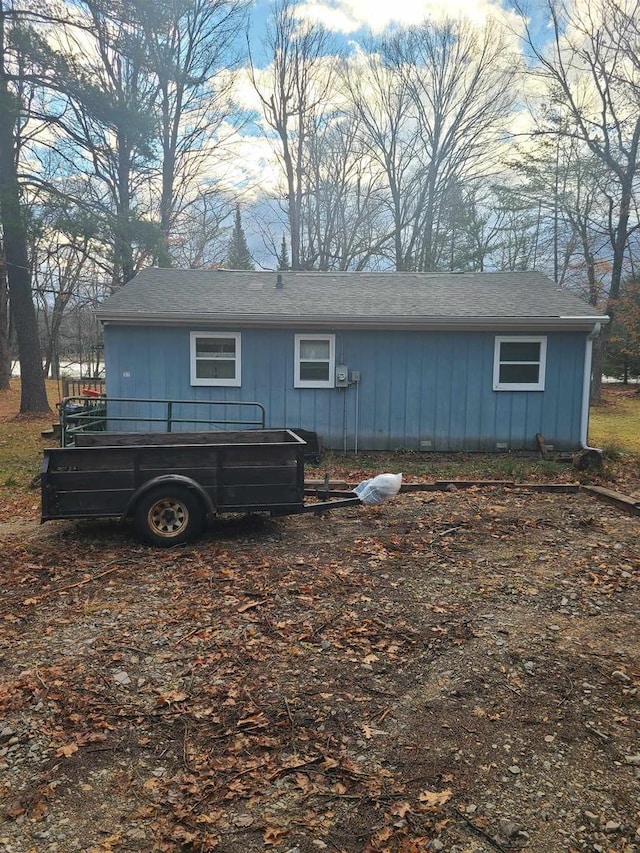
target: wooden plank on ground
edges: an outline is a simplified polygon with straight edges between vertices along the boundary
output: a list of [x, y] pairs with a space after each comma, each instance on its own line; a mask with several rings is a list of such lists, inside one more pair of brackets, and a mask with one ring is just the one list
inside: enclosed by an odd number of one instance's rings
[[438, 491], [447, 490], [451, 485], [456, 488], [485, 487], [501, 487], [520, 491], [560, 493], [574, 493], [580, 490], [580, 483], [517, 483], [513, 481], [489, 480], [470, 480], [466, 481], [456, 480], [445, 480], [431, 483], [402, 483], [401, 492], [429, 491]]
[[470, 488], [475, 486], [490, 487], [513, 487], [516, 483], [511, 480], [465, 480], [461, 479], [455, 480], [437, 480], [434, 485], [439, 489], [446, 489], [450, 487], [461, 488]]
[[328, 498], [335, 497], [340, 498], [346, 496], [350, 490], [346, 489], [335, 489], [313, 488], [306, 488], [305, 486], [304, 491], [305, 496], [319, 497], [323, 498], [330, 497]]
[[326, 490], [327, 488], [335, 490], [340, 489], [348, 490], [351, 488], [346, 481], [340, 480], [312, 479], [305, 479], [304, 484], [305, 490], [306, 488], [313, 489]]
[[514, 486], [516, 491], [543, 492], [556, 493], [575, 493], [579, 491], [581, 487], [579, 483], [519, 483]]
[[636, 515], [640, 515], [640, 501], [634, 498], [612, 490], [603, 487], [582, 485], [581, 490], [600, 500], [610, 503], [622, 510]]

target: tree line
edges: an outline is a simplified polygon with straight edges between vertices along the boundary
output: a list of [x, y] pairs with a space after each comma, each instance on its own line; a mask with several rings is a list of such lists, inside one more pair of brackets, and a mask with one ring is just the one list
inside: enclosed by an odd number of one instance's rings
[[[545, 0], [539, 11], [549, 25], [541, 43], [523, 13], [477, 26], [461, 19], [426, 22], [346, 47], [320, 25], [301, 20], [292, 0], [278, 0], [259, 41], [244, 39], [249, 9], [241, 0], [119, 0], [0, 0], [0, 215], [3, 263], [0, 269], [0, 388], [8, 383], [11, 353], [17, 351], [22, 375], [22, 412], [46, 410], [43, 371], [54, 365], [75, 324], [96, 331], [86, 318], [98, 302], [145, 266], [252, 268], [256, 262], [281, 269], [437, 271], [542, 270], [614, 317], [599, 349], [600, 367], [608, 346], [610, 369], [633, 374], [638, 362], [637, 181], [640, 128], [640, 21], [637, 5], [620, 0], [587, 0], [578, 7], [555, 0]], [[277, 173], [275, 186], [252, 185], [239, 171], [233, 145], [260, 132], [270, 142]], [[253, 231], [250, 252], [242, 221]]]

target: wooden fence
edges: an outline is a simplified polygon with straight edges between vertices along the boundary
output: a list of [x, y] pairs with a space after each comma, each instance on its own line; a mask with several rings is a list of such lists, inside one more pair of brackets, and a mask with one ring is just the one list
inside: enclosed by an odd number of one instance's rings
[[63, 379], [63, 397], [77, 397], [82, 395], [83, 389], [90, 389], [98, 392], [102, 394], [105, 393], [105, 382], [104, 378], [90, 378], [84, 379], [65, 377]]

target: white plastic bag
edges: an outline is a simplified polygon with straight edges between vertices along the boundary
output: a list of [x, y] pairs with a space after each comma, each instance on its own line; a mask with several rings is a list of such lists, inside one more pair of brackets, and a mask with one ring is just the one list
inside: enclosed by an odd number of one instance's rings
[[370, 505], [374, 505], [379, 504], [393, 497], [399, 492], [402, 482], [402, 473], [395, 474], [387, 473], [383, 473], [371, 479], [363, 481], [357, 486], [353, 490], [360, 499], [363, 504]]

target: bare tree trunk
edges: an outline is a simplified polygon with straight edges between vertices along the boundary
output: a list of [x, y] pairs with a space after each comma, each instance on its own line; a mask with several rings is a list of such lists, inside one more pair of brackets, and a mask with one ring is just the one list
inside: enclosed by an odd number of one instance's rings
[[[574, 9], [555, 0], [545, 0], [553, 28], [553, 50], [537, 45], [529, 26], [525, 24], [526, 39], [540, 65], [541, 72], [546, 76], [550, 90], [566, 112], [569, 124], [557, 132], [580, 140], [609, 173], [613, 189], [610, 195], [609, 232], [612, 262], [607, 311], [612, 322], [622, 283], [625, 254], [629, 238], [639, 225], [630, 219], [634, 183], [638, 170], [640, 147], [640, 119], [636, 110], [627, 110], [627, 104], [638, 102], [637, 73], [640, 69], [639, 47], [640, 31], [636, 15], [612, 0], [596, 3], [592, 0]], [[610, 337], [609, 326], [605, 326], [597, 346], [600, 355], [594, 361], [594, 376], [593, 399], [599, 401], [601, 393], [601, 371]], [[566, 42], [565, 31], [573, 28], [582, 35], [578, 46]], [[585, 88], [593, 93], [594, 101], [585, 107], [583, 96]]]
[[252, 83], [261, 103], [266, 122], [278, 135], [281, 146], [280, 154], [285, 173], [287, 208], [290, 232], [291, 269], [300, 269], [306, 265], [304, 256], [302, 211], [303, 199], [308, 191], [307, 161], [309, 156], [308, 135], [314, 125], [316, 131], [326, 110], [326, 105], [333, 78], [333, 69], [327, 61], [328, 34], [320, 25], [314, 25], [301, 29], [295, 15], [293, 0], [278, 0], [274, 7], [271, 23], [267, 27], [265, 45], [272, 68], [270, 85], [258, 81], [252, 59], [249, 64]]
[[6, 272], [3, 265], [0, 269], [0, 391], [8, 390], [10, 386], [11, 366], [10, 331], [9, 316], [9, 309], [8, 290], [6, 278]]
[[31, 290], [31, 276], [28, 262], [27, 239], [20, 201], [20, 194], [16, 167], [14, 134], [16, 101], [8, 89], [4, 66], [4, 12], [0, 5], [0, 220], [2, 227], [7, 279], [10, 297], [10, 309], [16, 331], [21, 373], [21, 413], [49, 412], [42, 362], [37, 320]]

